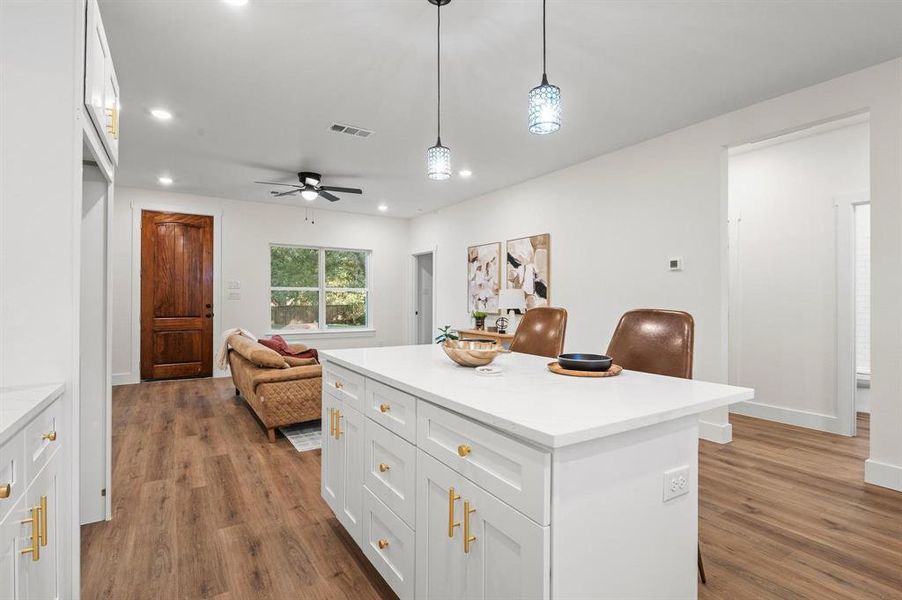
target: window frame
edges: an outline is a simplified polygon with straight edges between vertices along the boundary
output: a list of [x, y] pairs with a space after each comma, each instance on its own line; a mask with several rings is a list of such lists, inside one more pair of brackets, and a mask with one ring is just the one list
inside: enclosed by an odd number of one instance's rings
[[[272, 292], [277, 291], [303, 292], [308, 291], [317, 292], [319, 297], [318, 316], [318, 327], [306, 329], [277, 329], [273, 327], [271, 308], [269, 316], [269, 330], [271, 334], [295, 336], [313, 334], [317, 335], [368, 332], [375, 331], [373, 326], [371, 293], [372, 289], [372, 250], [368, 249], [281, 243], [270, 242], [269, 247], [269, 260], [270, 304], [272, 300]], [[272, 285], [272, 248], [291, 248], [317, 251], [318, 287], [288, 287]], [[327, 287], [326, 282], [326, 262], [325, 258], [328, 251], [364, 253], [366, 288], [338, 287]], [[326, 296], [327, 292], [364, 292], [366, 300], [365, 325], [356, 327], [329, 327], [326, 321]]]

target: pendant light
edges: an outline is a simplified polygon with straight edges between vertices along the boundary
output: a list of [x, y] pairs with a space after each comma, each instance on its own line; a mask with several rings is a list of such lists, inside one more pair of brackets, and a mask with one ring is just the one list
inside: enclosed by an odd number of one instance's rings
[[543, 73], [541, 84], [529, 91], [528, 100], [528, 127], [530, 132], [539, 135], [548, 134], [558, 131], [561, 125], [561, 92], [559, 87], [549, 84], [546, 71], [546, 0], [542, 1]]
[[427, 0], [437, 7], [437, 140], [435, 145], [427, 149], [427, 176], [433, 180], [445, 180], [451, 177], [451, 152], [449, 148], [442, 145], [440, 136], [441, 132], [441, 71], [440, 66], [441, 46], [440, 42], [441, 28], [441, 19], [440, 12], [441, 6], [449, 4], [450, 0]]

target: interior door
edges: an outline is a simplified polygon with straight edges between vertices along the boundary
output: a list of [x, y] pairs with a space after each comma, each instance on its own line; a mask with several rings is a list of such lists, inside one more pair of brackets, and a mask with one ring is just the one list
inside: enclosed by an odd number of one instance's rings
[[149, 211], [142, 211], [141, 264], [141, 379], [162, 379], [186, 377], [207, 377], [212, 375], [213, 275], [213, 217], [207, 216]]
[[466, 598], [466, 589], [462, 535], [462, 519], [463, 503], [461, 486], [464, 478], [421, 450], [417, 450], [416, 574], [416, 598], [431, 599], [441, 598], [456, 599]]
[[416, 316], [417, 334], [416, 338], [418, 344], [430, 344], [432, 340], [433, 321], [432, 314], [433, 299], [432, 295], [433, 281], [433, 253], [418, 255], [416, 259]]

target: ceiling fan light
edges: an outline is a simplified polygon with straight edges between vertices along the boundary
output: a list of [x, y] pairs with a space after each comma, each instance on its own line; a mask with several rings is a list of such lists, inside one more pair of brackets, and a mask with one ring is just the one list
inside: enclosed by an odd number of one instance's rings
[[561, 92], [559, 87], [549, 84], [546, 76], [543, 76], [542, 84], [529, 91], [528, 106], [528, 128], [531, 133], [541, 135], [553, 133], [559, 130], [561, 126]]
[[436, 180], [445, 180], [450, 178], [452, 173], [451, 164], [451, 155], [450, 148], [443, 146], [439, 139], [436, 145], [427, 149], [427, 175], [429, 179]]
[[316, 199], [319, 195], [317, 191], [313, 190], [302, 190], [301, 195], [304, 199], [308, 201], [312, 201]]

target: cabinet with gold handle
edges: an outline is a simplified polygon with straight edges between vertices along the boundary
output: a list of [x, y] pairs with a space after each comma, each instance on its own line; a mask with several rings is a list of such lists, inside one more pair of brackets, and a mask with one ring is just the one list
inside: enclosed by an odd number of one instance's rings
[[383, 550], [389, 546], [389, 541], [385, 539], [379, 539], [377, 543], [380, 550]]
[[477, 540], [476, 536], [470, 534], [470, 514], [476, 511], [476, 509], [471, 507], [470, 501], [464, 501], [463, 530], [463, 541], [464, 553], [469, 553], [471, 544]]
[[11, 483], [7, 483], [0, 486], [0, 499], [5, 499], [11, 497]]
[[456, 522], [454, 519], [454, 507], [456, 501], [460, 500], [460, 495], [455, 491], [454, 487], [450, 487], [448, 492], [449, 500], [448, 499], [449, 505], [448, 537], [453, 538], [455, 528], [460, 526], [460, 522]]
[[389, 465], [385, 463], [380, 463], [378, 468], [380, 472], [384, 473], [390, 470], [390, 465]]
[[336, 409], [335, 412], [335, 431], [334, 435], [336, 440], [340, 439], [342, 433], [340, 423], [342, 416], [341, 411]]
[[52, 442], [57, 440], [57, 433], [55, 430], [44, 434], [42, 434], [42, 440], [46, 440]]
[[30, 547], [20, 550], [20, 554], [32, 554], [32, 561], [36, 561], [40, 560], [40, 551], [41, 529], [42, 518], [40, 505], [30, 508], [31, 516], [29, 519], [25, 519], [20, 522], [23, 524], [31, 524], [32, 531]]

